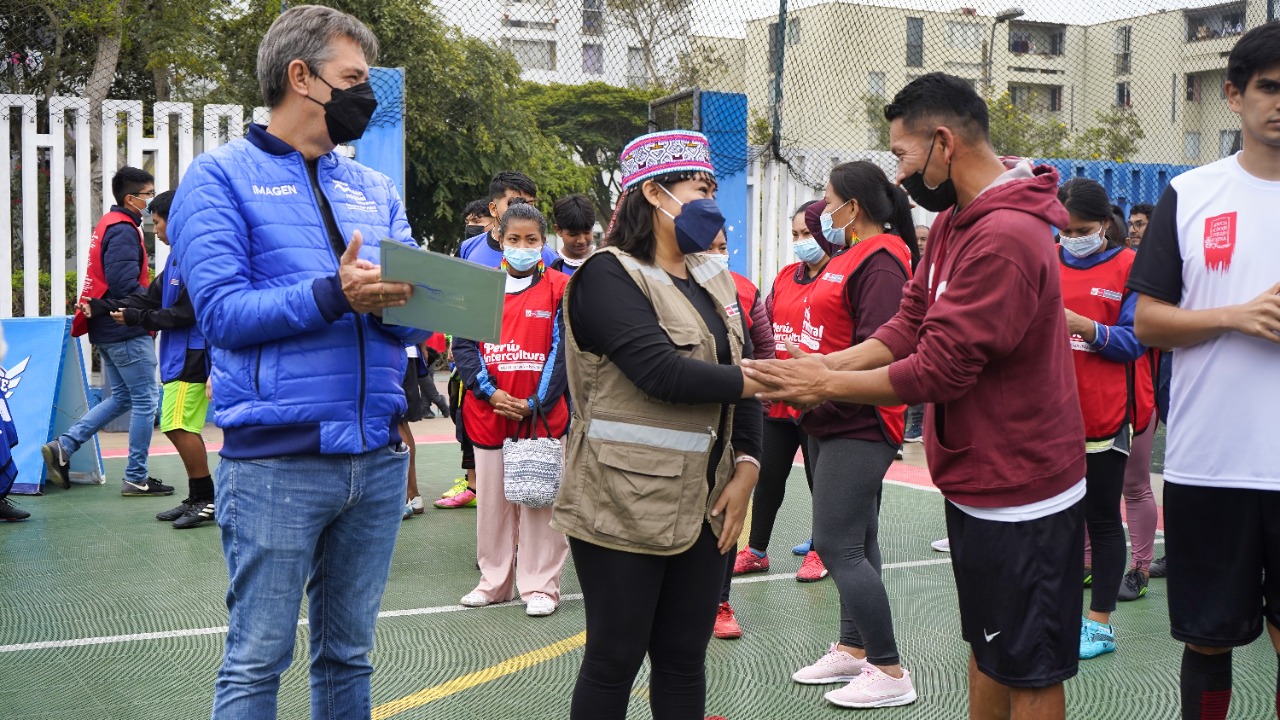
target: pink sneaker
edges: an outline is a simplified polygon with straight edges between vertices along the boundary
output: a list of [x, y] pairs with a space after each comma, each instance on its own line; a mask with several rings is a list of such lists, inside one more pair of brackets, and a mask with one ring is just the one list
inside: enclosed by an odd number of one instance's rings
[[471, 507], [476, 507], [476, 494], [473, 490], [467, 489], [459, 493], [450, 497], [437, 500], [433, 503], [434, 507], [441, 509], [453, 509]]
[[810, 550], [806, 555], [797, 573], [796, 578], [797, 582], [815, 582], [827, 577], [829, 573], [818, 555], [817, 551]]
[[826, 654], [813, 664], [801, 669], [792, 675], [792, 680], [798, 683], [814, 685], [847, 682], [859, 677], [866, 668], [873, 667], [864, 659], [859, 659], [841, 650], [833, 643]]
[[767, 555], [763, 557], [757, 556], [750, 548], [745, 548], [736, 555], [733, 573], [734, 576], [745, 574], [759, 572], [766, 572], [769, 568], [769, 560]]
[[889, 707], [910, 704], [918, 698], [912, 684], [909, 671], [904, 668], [902, 678], [893, 678], [874, 666], [870, 665], [863, 669], [862, 674], [843, 688], [826, 693], [824, 698], [838, 706], [852, 708], [866, 708]]

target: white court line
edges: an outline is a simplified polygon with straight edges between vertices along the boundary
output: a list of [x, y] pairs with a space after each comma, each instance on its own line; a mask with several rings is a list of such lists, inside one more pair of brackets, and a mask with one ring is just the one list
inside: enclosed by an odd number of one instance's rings
[[[179, 638], [221, 634], [227, 632], [228, 626], [213, 627], [94, 637], [4, 645], [0, 645], [0, 653], [7, 653], [47, 649], [55, 649]], [[440, 614], [474, 610], [455, 604], [451, 605], [379, 612], [378, 619]], [[794, 580], [795, 574], [787, 572], [733, 579], [733, 584], [746, 584], [782, 580]], [[950, 563], [949, 558], [884, 564], [883, 570]], [[561, 603], [582, 600], [581, 593], [562, 595]], [[479, 609], [518, 606], [519, 600], [490, 605]], [[299, 626], [306, 626], [308, 621], [304, 619], [298, 621]]]

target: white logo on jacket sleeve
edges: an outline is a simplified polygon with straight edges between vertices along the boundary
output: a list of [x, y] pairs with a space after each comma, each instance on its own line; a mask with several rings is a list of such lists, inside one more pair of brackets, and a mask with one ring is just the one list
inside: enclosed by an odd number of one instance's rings
[[254, 184], [252, 188], [254, 195], [279, 196], [295, 195], [299, 194], [297, 186], [293, 184], [287, 184], [275, 186], [266, 186]]

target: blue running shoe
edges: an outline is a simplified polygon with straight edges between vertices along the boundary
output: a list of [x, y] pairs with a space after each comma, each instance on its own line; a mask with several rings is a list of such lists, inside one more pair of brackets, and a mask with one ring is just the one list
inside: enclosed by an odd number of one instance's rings
[[803, 543], [797, 545], [792, 548], [793, 555], [804, 557], [812, 550], [812, 538]]
[[1116, 650], [1116, 644], [1113, 626], [1082, 618], [1082, 624], [1080, 640], [1080, 659], [1091, 659]]

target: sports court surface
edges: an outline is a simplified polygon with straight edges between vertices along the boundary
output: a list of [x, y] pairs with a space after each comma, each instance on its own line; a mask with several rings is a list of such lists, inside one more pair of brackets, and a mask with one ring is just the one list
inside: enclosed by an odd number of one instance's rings
[[[16, 498], [33, 519], [0, 527], [0, 720], [129, 720], [207, 718], [224, 639], [226, 574], [216, 526], [177, 532], [152, 517], [180, 500], [186, 484], [177, 456], [161, 454], [152, 458], [152, 474], [179, 486], [173, 498], [122, 498], [117, 491], [124, 459], [107, 460], [108, 485], [55, 489], [42, 498]], [[837, 596], [831, 580], [802, 585], [793, 580], [800, 561], [788, 549], [808, 536], [808, 498], [801, 471], [795, 471], [773, 538], [770, 573], [738, 578], [731, 601], [747, 634], [737, 641], [712, 640], [708, 658], [709, 712], [737, 720], [808, 718], [956, 719], [965, 717], [967, 652], [959, 637], [954, 587], [947, 556], [931, 551], [929, 542], [944, 535], [942, 499], [928, 484], [919, 445], [908, 447], [907, 463], [895, 463], [883, 498], [881, 534], [885, 571], [903, 662], [913, 672], [920, 699], [910, 706], [872, 711], [839, 710], [821, 698], [828, 686], [798, 686], [788, 679], [794, 670], [815, 660], [836, 637]], [[562, 608], [549, 618], [528, 618], [518, 604], [463, 611], [456, 601], [475, 585], [473, 510], [428, 511], [402, 524], [374, 652], [374, 717], [408, 720], [552, 719], [568, 717], [569, 698], [582, 650], [583, 609], [571, 561], [565, 570]], [[1168, 635], [1164, 580], [1152, 580], [1148, 599], [1122, 604], [1115, 618], [1120, 651], [1082, 664], [1081, 674], [1067, 685], [1069, 717], [1126, 720], [1177, 718], [1177, 675], [1181, 649]], [[1265, 639], [1236, 652], [1232, 719], [1274, 717], [1275, 654]], [[458, 450], [452, 443], [418, 445], [418, 469], [423, 496], [429, 503], [457, 472]], [[294, 664], [283, 680], [280, 718], [307, 718], [306, 629], [300, 626]], [[633, 694], [631, 718], [649, 718], [643, 670]], [[172, 449], [161, 439], [155, 452]]]

